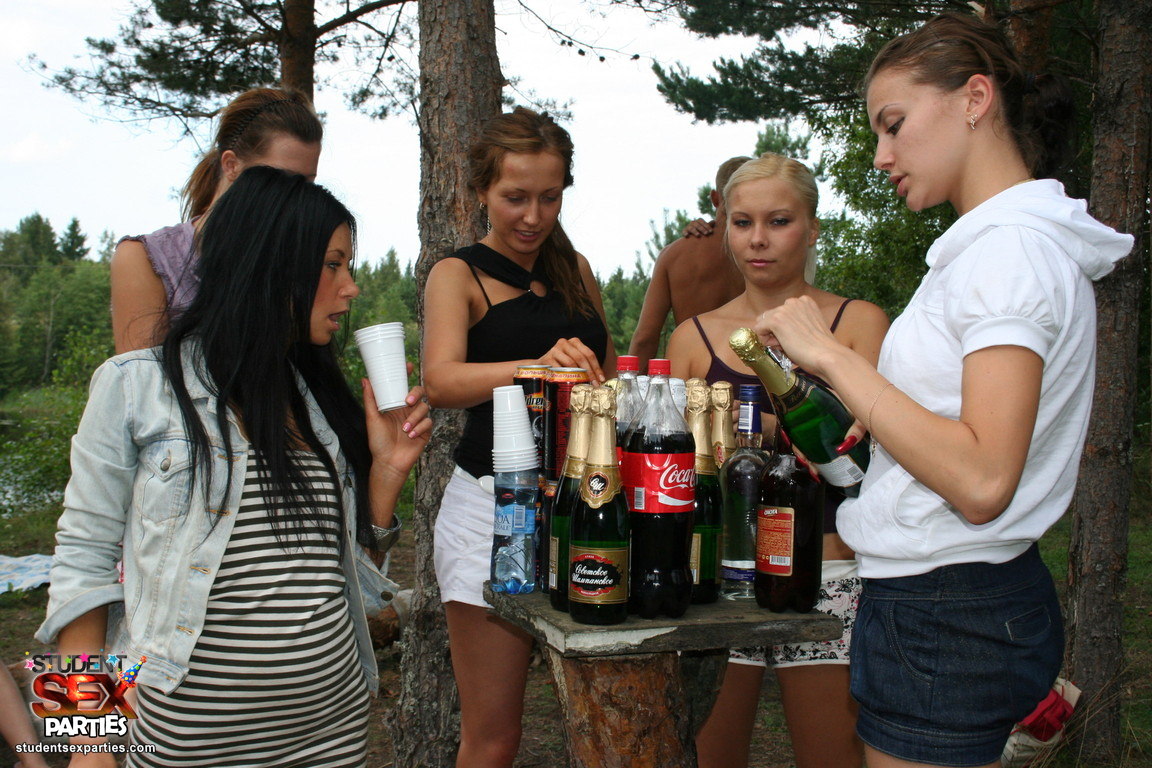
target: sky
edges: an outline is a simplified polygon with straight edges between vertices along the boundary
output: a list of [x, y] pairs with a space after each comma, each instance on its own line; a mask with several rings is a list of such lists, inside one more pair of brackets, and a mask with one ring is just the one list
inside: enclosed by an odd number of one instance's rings
[[[662, 223], [664, 209], [696, 211], [698, 188], [711, 180], [724, 158], [753, 151], [759, 126], [748, 123], [711, 126], [675, 111], [657, 91], [651, 62], [687, 64], [694, 72], [706, 73], [715, 59], [751, 51], [755, 43], [742, 38], [699, 39], [673, 21], [654, 25], [646, 14], [621, 6], [600, 17], [575, 0], [533, 0], [532, 7], [551, 23], [581, 40], [624, 51], [626, 55], [608, 54], [606, 63], [557, 43], [540, 22], [519, 10], [515, 0], [497, 0], [498, 47], [505, 77], [521, 77], [520, 87], [560, 102], [569, 101], [573, 119], [565, 124], [575, 143], [575, 185], [566, 193], [561, 220], [576, 246], [604, 278], [621, 265], [628, 272], [651, 236], [651, 221]], [[0, 229], [13, 229], [23, 217], [38, 211], [60, 232], [76, 216], [94, 251], [102, 231], [120, 235], [146, 233], [180, 220], [178, 195], [201, 150], [169, 122], [123, 123], [94, 103], [84, 103], [43, 85], [44, 79], [26, 61], [32, 52], [53, 67], [82, 64], [86, 59], [85, 37], [113, 37], [130, 7], [126, 0], [39, 0], [5, 3], [0, 28], [0, 94], [6, 115], [0, 126]], [[417, 131], [409, 114], [376, 121], [347, 110], [339, 92], [320, 90], [315, 99], [327, 125], [318, 181], [329, 187], [358, 215], [361, 259], [375, 260], [394, 247], [402, 264], [418, 257], [419, 149]]]

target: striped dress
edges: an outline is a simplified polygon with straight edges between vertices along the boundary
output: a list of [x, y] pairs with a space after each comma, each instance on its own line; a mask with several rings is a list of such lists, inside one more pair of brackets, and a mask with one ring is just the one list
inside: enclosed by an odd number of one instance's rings
[[345, 579], [341, 566], [341, 504], [336, 489], [315, 454], [298, 452], [294, 457], [313, 484], [319, 507], [301, 538], [289, 532], [286, 547], [276, 540], [268, 511], [276, 507], [278, 520], [288, 519], [280, 499], [267, 499], [258, 485], [259, 461], [249, 452], [243, 495], [233, 530], [210, 593], [204, 628], [190, 659], [188, 677], [169, 695], [141, 685], [132, 741], [156, 746], [154, 753], [134, 753], [128, 756], [128, 766], [245, 766], [310, 766], [330, 768], [365, 765], [368, 703], [367, 687], [357, 664], [356, 640], [344, 592]]

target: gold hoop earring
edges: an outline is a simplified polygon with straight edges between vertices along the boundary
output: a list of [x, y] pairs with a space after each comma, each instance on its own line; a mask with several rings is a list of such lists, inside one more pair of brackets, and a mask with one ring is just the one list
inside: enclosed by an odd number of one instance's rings
[[976, 131], [976, 125], [978, 118], [975, 113], [970, 113], [968, 119], [969, 125], [972, 131]]

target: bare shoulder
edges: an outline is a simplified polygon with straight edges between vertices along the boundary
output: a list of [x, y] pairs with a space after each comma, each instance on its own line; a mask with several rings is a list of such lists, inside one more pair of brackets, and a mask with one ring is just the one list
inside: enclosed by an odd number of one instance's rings
[[672, 362], [672, 375], [681, 378], [688, 378], [701, 375], [706, 371], [710, 361], [710, 356], [701, 336], [692, 320], [686, 320], [676, 327], [669, 339], [666, 355]]
[[151, 272], [152, 268], [144, 243], [138, 240], [124, 239], [119, 242], [114, 249], [110, 264], [112, 270], [117, 271], [128, 269], [136, 269], [145, 265]]
[[888, 316], [877, 304], [861, 299], [856, 299], [848, 303], [844, 310], [841, 322], [846, 323], [850, 326], [861, 326], [886, 330], [890, 323]]

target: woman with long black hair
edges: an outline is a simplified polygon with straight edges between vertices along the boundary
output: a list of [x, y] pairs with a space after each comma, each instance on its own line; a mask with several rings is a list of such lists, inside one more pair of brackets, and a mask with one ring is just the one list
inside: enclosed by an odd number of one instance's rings
[[[358, 290], [351, 276], [355, 219], [330, 193], [301, 176], [261, 166], [245, 170], [217, 203], [200, 236], [200, 291], [158, 347], [115, 356], [94, 373], [90, 398], [72, 447], [72, 471], [58, 533], [47, 619], [38, 634], [45, 643], [58, 636], [60, 654], [98, 653], [106, 647], [133, 661], [146, 656], [137, 678], [139, 697], [132, 740], [156, 750], [130, 754], [129, 765], [294, 765], [355, 766], [364, 765], [368, 693], [377, 687], [376, 665], [365, 619], [365, 605], [389, 599], [396, 587], [379, 571], [398, 529], [394, 511], [404, 479], [427, 441], [430, 427], [421, 389], [413, 389], [404, 408], [380, 414], [366, 380], [362, 406], [342, 378], [331, 343]], [[114, 765], [108, 754], [73, 758], [73, 765]], [[124, 559], [122, 583], [114, 566]]]

